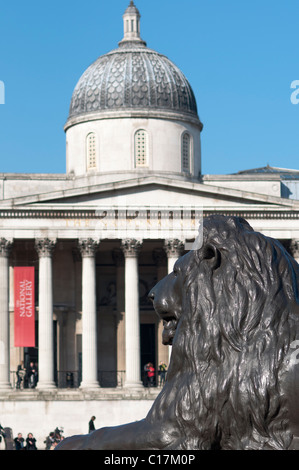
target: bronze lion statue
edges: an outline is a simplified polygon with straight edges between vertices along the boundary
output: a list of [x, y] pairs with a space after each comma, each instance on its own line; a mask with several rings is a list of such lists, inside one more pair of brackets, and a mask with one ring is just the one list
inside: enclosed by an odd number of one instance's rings
[[166, 383], [144, 420], [115, 427], [108, 427], [97, 430], [88, 435], [71, 437], [64, 440], [56, 449], [167, 450], [191, 450], [298, 449], [299, 423], [299, 400], [297, 396], [299, 389], [299, 360], [296, 356], [296, 348], [299, 343], [299, 310], [298, 287], [299, 266], [279, 242], [254, 231], [244, 219], [236, 217], [212, 216], [204, 219], [202, 248], [189, 252], [177, 260], [173, 272], [160, 281], [149, 294], [157, 313], [164, 321], [163, 344], [172, 344], [172, 353]]

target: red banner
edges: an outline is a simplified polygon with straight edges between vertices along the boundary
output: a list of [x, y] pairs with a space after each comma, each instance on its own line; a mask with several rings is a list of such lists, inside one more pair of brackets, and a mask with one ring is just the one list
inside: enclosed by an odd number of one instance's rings
[[15, 347], [35, 347], [35, 302], [34, 279], [34, 267], [15, 267], [14, 270], [14, 343]]

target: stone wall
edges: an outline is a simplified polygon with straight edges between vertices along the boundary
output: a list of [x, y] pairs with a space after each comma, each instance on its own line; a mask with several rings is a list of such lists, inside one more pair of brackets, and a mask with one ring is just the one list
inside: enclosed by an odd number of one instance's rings
[[88, 433], [88, 423], [92, 415], [96, 416], [95, 424], [96, 428], [123, 424], [144, 418], [150, 409], [157, 394], [160, 389], [149, 389], [136, 394], [132, 392], [128, 395], [121, 390], [101, 391], [96, 395], [85, 396], [79, 390], [73, 391], [63, 391], [57, 392], [55, 397], [48, 395], [41, 396], [34, 390], [14, 392], [14, 396], [6, 398], [0, 397], [0, 424], [4, 427], [11, 427], [14, 439], [20, 431], [25, 439], [30, 431], [37, 440], [37, 450], [45, 450], [44, 442], [48, 434], [57, 427], [64, 430], [63, 434], [66, 438], [71, 435]]

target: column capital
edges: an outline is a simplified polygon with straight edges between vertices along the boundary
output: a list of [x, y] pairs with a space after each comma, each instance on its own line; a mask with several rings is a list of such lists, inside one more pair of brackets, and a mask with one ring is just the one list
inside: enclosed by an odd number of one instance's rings
[[51, 257], [56, 244], [56, 239], [42, 238], [39, 238], [35, 239], [35, 248], [38, 254], [39, 258], [44, 257]]
[[88, 239], [79, 239], [78, 242], [78, 247], [80, 251], [82, 257], [93, 257], [95, 254], [99, 246], [99, 241], [91, 238], [86, 238]]
[[4, 257], [8, 257], [10, 253], [12, 247], [13, 241], [11, 240], [9, 240], [3, 237], [1, 237], [0, 240], [0, 256]]
[[290, 250], [291, 254], [296, 260], [299, 259], [299, 239], [291, 239], [290, 244]]
[[177, 239], [166, 239], [164, 243], [164, 248], [168, 257], [177, 257], [181, 256], [182, 252], [184, 248], [184, 244], [181, 240]]
[[127, 239], [123, 239], [121, 243], [121, 246], [125, 257], [137, 257], [141, 248], [142, 244], [142, 240], [132, 239], [134, 238], [129, 238]]

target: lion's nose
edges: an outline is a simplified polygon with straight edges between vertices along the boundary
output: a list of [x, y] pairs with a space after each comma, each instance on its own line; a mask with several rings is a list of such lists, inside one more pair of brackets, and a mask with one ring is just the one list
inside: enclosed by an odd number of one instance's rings
[[151, 290], [148, 295], [148, 298], [152, 301], [154, 301], [155, 294], [154, 289], [151, 289]]

